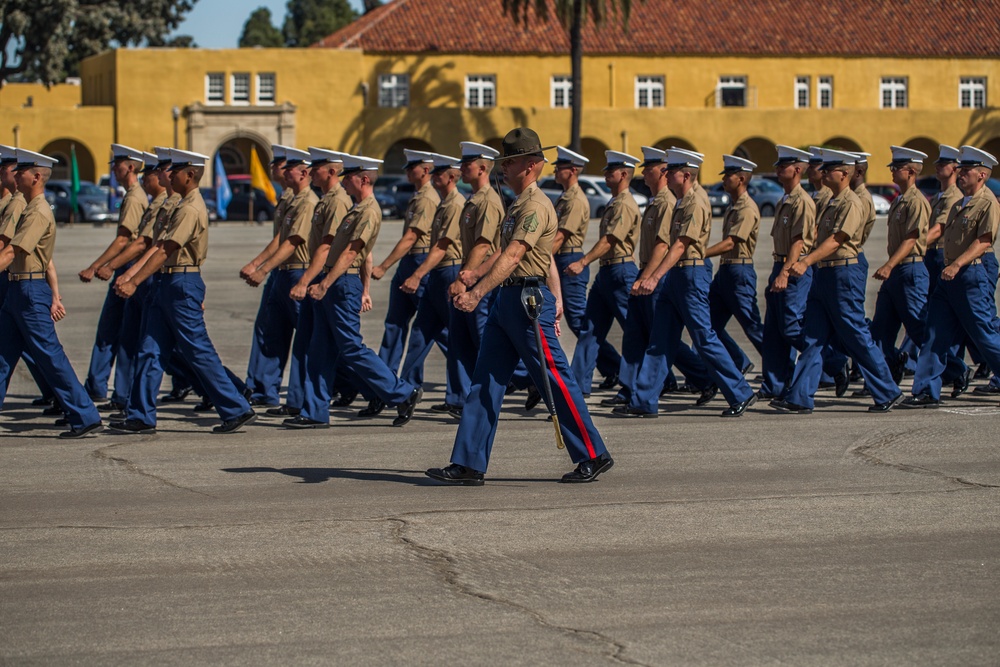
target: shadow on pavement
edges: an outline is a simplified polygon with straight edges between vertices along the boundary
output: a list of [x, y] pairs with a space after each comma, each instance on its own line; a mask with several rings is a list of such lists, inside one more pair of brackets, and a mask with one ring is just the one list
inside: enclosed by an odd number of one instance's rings
[[242, 468], [226, 468], [221, 471], [231, 473], [275, 473], [300, 478], [302, 483], [319, 483], [328, 481], [332, 479], [345, 479], [363, 481], [380, 481], [402, 483], [421, 486], [433, 484], [432, 480], [424, 476], [423, 471], [409, 470], [365, 469], [335, 468], [285, 468], [261, 467], [246, 467]]

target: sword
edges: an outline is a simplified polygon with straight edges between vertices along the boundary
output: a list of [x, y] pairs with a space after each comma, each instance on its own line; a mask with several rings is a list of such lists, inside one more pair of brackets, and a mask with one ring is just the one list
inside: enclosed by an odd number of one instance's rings
[[558, 449], [564, 449], [564, 443], [555, 409], [553, 396], [548, 375], [549, 367], [548, 360], [544, 352], [539, 318], [544, 298], [540, 288], [536, 285], [530, 285], [526, 284], [523, 288], [521, 294], [521, 300], [529, 319], [533, 322], [537, 348], [538, 348], [540, 367], [542, 371], [543, 385], [547, 407], [555, 429], [556, 443]]

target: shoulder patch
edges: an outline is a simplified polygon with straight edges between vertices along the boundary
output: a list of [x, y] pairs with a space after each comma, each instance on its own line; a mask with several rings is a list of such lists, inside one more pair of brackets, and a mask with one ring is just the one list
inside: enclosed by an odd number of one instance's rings
[[539, 222], [536, 213], [532, 213], [526, 217], [522, 223], [522, 229], [528, 233], [532, 233], [537, 230]]

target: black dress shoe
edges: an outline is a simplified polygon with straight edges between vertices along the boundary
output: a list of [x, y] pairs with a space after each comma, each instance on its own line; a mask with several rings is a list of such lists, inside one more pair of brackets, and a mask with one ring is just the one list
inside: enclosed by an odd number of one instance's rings
[[510, 395], [520, 390], [517, 387], [513, 382], [509, 382], [506, 387], [505, 392], [505, 396]]
[[125, 406], [121, 404], [114, 401], [110, 401], [107, 403], [96, 406], [99, 411], [104, 412], [118, 412], [124, 410]]
[[139, 434], [153, 434], [157, 432], [155, 426], [146, 424], [136, 419], [127, 419], [123, 421], [112, 421], [109, 425], [112, 430], [124, 433]]
[[220, 425], [213, 428], [213, 433], [224, 434], [235, 432], [243, 426], [252, 423], [256, 420], [257, 416], [253, 409], [231, 420], [225, 421]]
[[857, 382], [862, 380], [863, 376], [859, 367], [852, 360], [850, 363], [849, 381], [853, 382]]
[[988, 384], [975, 387], [973, 393], [977, 395], [995, 395], [1000, 394], [1000, 387], [992, 384]]
[[97, 433], [104, 429], [101, 421], [79, 428], [71, 428], [70, 430], [60, 433], [58, 437], [64, 439], [72, 439], [81, 438], [91, 433]]
[[861, 387], [863, 388], [854, 391], [851, 395], [852, 398], [869, 398], [872, 396], [871, 391], [865, 386]]
[[216, 410], [213, 403], [208, 397], [203, 397], [200, 402], [193, 407], [193, 412], [212, 412]]
[[529, 411], [535, 408], [542, 400], [542, 396], [536, 387], [532, 386], [528, 388], [528, 394], [525, 402], [524, 409], [525, 411]]
[[422, 387], [416, 387], [406, 401], [397, 407], [397, 416], [393, 421], [392, 426], [401, 427], [410, 421], [417, 405], [422, 398], [423, 392]]
[[928, 393], [922, 393], [918, 395], [908, 397], [900, 402], [899, 405], [902, 408], [906, 408], [910, 409], [917, 408], [937, 408], [941, 406], [942, 401], [933, 399]]
[[457, 419], [461, 420], [463, 412], [463, 406], [453, 406], [448, 410], [448, 414]]
[[119, 421], [126, 419], [126, 414], [124, 410], [113, 413], [108, 416], [108, 420]]
[[873, 405], [868, 408], [868, 412], [877, 413], [887, 413], [902, 402], [904, 398], [903, 394], [901, 393], [889, 401]]
[[432, 405], [430, 409], [434, 412], [445, 413], [449, 412], [454, 407], [458, 407], [446, 402], [444, 403]]
[[757, 395], [758, 399], [763, 400], [771, 400], [777, 398], [775, 395], [765, 391], [762, 389], [757, 391]]
[[64, 413], [63, 409], [58, 405], [54, 405], [42, 411], [43, 416], [56, 416], [63, 415]]
[[601, 400], [600, 405], [607, 407], [613, 407], [617, 406], [628, 405], [629, 400], [620, 394], [618, 394], [613, 397]]
[[845, 364], [844, 368], [834, 376], [834, 381], [835, 395], [839, 398], [845, 395], [851, 383], [851, 375], [846, 364]]
[[425, 474], [429, 477], [438, 481], [453, 485], [484, 486], [484, 474], [475, 470], [456, 464], [452, 464], [444, 468], [433, 468], [426, 470]]
[[287, 405], [283, 405], [279, 407], [266, 410], [266, 415], [276, 417], [293, 417], [298, 416], [302, 411], [298, 408], [291, 407]]
[[613, 374], [604, 378], [604, 379], [598, 386], [599, 389], [604, 390], [610, 390], [615, 388], [619, 383], [619, 378], [618, 374]]
[[166, 395], [162, 397], [162, 401], [167, 403], [174, 402], [181, 402], [191, 393], [192, 389], [189, 387], [186, 388], [174, 389]]
[[358, 391], [353, 391], [342, 392], [338, 398], [331, 402], [331, 406], [336, 407], [348, 407], [352, 405], [358, 396]]
[[721, 414], [722, 417], [740, 417], [746, 410], [757, 402], [757, 394], [751, 394], [751, 396], [746, 400], [740, 403], [733, 405], [731, 405], [725, 410]]
[[316, 429], [329, 427], [328, 423], [310, 419], [300, 415], [287, 419], [282, 422], [283, 426], [290, 428], [303, 429]]
[[741, 370], [741, 374], [745, 377], [751, 372], [752, 372], [755, 367], [753, 362], [748, 362], [748, 364]]
[[600, 456], [595, 458], [580, 462], [574, 471], [566, 474], [561, 478], [560, 483], [586, 483], [596, 481], [599, 475], [605, 472], [613, 467], [614, 462], [609, 454], [605, 453]]
[[896, 359], [890, 368], [892, 378], [894, 383], [898, 385], [902, 381], [906, 366], [909, 359], [909, 354], [904, 351], [900, 351], [898, 354]]
[[648, 412], [625, 405], [616, 407], [612, 410], [612, 414], [619, 416], [630, 417], [655, 418], [659, 417], [657, 412]]
[[252, 398], [247, 400], [251, 407], [273, 408], [280, 407], [278, 404], [269, 403], [267, 399], [261, 398]]
[[665, 384], [663, 388], [660, 393], [661, 398], [662, 397], [669, 394], [678, 393], [680, 389], [676, 381], [672, 381]]
[[775, 399], [769, 402], [769, 405], [773, 408], [780, 411], [796, 414], [812, 414], [813, 409], [805, 406], [798, 405], [782, 399]]
[[974, 372], [971, 368], [967, 368], [964, 374], [953, 382], [953, 388], [951, 394], [951, 398], [957, 398], [963, 394], [968, 390]]
[[991, 377], [991, 370], [985, 362], [980, 364], [977, 368], [975, 372], [974, 379], [985, 379]]
[[50, 406], [54, 404], [54, 398], [48, 397], [41, 397], [34, 399], [30, 404], [35, 407], [39, 407]]
[[697, 406], [701, 406], [711, 401], [716, 396], [719, 391], [717, 385], [713, 384], [701, 391], [701, 394], [694, 404]]
[[379, 398], [374, 398], [369, 403], [367, 407], [358, 412], [358, 417], [365, 418], [373, 417], [379, 415], [387, 405]]
[[69, 418], [66, 416], [64, 416], [54, 421], [54, 426], [65, 426], [69, 425]]

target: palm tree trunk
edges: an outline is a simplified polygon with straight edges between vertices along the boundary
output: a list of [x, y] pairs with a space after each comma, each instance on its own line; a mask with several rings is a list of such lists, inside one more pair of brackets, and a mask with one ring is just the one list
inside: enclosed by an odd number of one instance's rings
[[570, 29], [571, 51], [572, 106], [571, 135], [570, 148], [576, 152], [580, 152], [582, 110], [583, 106], [582, 71], [582, 57], [583, 53], [582, 36], [582, 27], [584, 12], [584, 0], [574, 0], [573, 7], [573, 19]]

